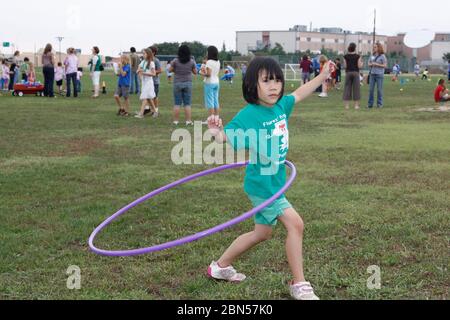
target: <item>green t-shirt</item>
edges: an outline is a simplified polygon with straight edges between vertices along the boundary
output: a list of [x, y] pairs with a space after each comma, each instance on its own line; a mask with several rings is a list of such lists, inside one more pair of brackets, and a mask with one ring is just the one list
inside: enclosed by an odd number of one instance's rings
[[19, 72], [22, 74], [27, 73], [29, 68], [29, 67], [28, 63], [23, 63], [20, 67]]
[[285, 162], [289, 146], [288, 120], [295, 104], [295, 98], [291, 95], [282, 97], [273, 107], [268, 107], [260, 105], [249, 104], [240, 111], [225, 127], [225, 133], [228, 141], [235, 150], [246, 149], [250, 151], [250, 162], [246, 170], [246, 174], [244, 184], [244, 190], [247, 194], [265, 199], [270, 198], [283, 187], [286, 181], [286, 177]]

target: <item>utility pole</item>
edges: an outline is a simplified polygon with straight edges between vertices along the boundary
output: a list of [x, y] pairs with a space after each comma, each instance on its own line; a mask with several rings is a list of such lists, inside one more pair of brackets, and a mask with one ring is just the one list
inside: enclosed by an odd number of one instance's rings
[[61, 62], [62, 64], [61, 49], [61, 43], [64, 38], [65, 37], [59, 36], [55, 38], [59, 41], [59, 62]]
[[375, 45], [376, 39], [376, 9], [374, 9], [374, 22], [373, 37], [373, 45]]

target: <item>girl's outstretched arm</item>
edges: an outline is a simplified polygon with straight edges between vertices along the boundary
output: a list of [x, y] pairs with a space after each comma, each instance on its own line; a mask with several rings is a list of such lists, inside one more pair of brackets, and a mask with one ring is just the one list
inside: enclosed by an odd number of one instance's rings
[[295, 103], [301, 102], [313, 93], [331, 74], [336, 68], [335, 64], [330, 60], [323, 68], [321, 73], [311, 81], [302, 86], [295, 90], [292, 94], [295, 98]]

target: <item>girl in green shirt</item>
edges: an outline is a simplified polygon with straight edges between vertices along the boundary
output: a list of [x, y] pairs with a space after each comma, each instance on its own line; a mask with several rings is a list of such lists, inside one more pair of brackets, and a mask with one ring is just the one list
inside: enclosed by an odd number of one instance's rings
[[[209, 116], [208, 121], [209, 130], [219, 144], [227, 142], [236, 150], [247, 149], [252, 153], [251, 158], [246, 170], [244, 189], [254, 206], [258, 206], [278, 192], [286, 181], [285, 162], [289, 146], [288, 121], [295, 104], [305, 99], [315, 91], [331, 74], [335, 69], [334, 63], [329, 62], [324, 65], [321, 74], [289, 95], [284, 96], [284, 75], [278, 63], [271, 58], [255, 58], [248, 67], [243, 86], [243, 94], [248, 105], [241, 110], [224, 129], [221, 120], [218, 116]], [[303, 261], [302, 248], [304, 224], [302, 219], [292, 206], [283, 195], [269, 206], [258, 213], [255, 217], [255, 226], [254, 230], [238, 237], [229, 247], [218, 261], [213, 261], [208, 268], [208, 275], [212, 278], [234, 282], [243, 281], [246, 277], [234, 269], [231, 264], [241, 255], [253, 247], [271, 237], [273, 228], [279, 220], [287, 230], [286, 248], [287, 258], [293, 277], [290, 287], [291, 296], [298, 300], [318, 300], [310, 283], [306, 281], [303, 272]]]

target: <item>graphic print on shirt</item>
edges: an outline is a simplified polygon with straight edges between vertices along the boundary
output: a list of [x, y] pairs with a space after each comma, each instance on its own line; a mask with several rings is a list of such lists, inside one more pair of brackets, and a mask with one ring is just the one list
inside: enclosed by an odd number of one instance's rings
[[[265, 152], [260, 152], [260, 160], [263, 165], [268, 165], [269, 163], [269, 168], [266, 167], [263, 175], [272, 175], [277, 174], [280, 165], [284, 163], [286, 158], [289, 146], [289, 135], [287, 121], [285, 113], [271, 121], [263, 123], [263, 127], [273, 127], [270, 129], [268, 129], [268, 133], [266, 137], [267, 149], [264, 148], [264, 143], [261, 145], [260, 143], [259, 151], [265, 150]], [[269, 149], [272, 152], [268, 153]]]

